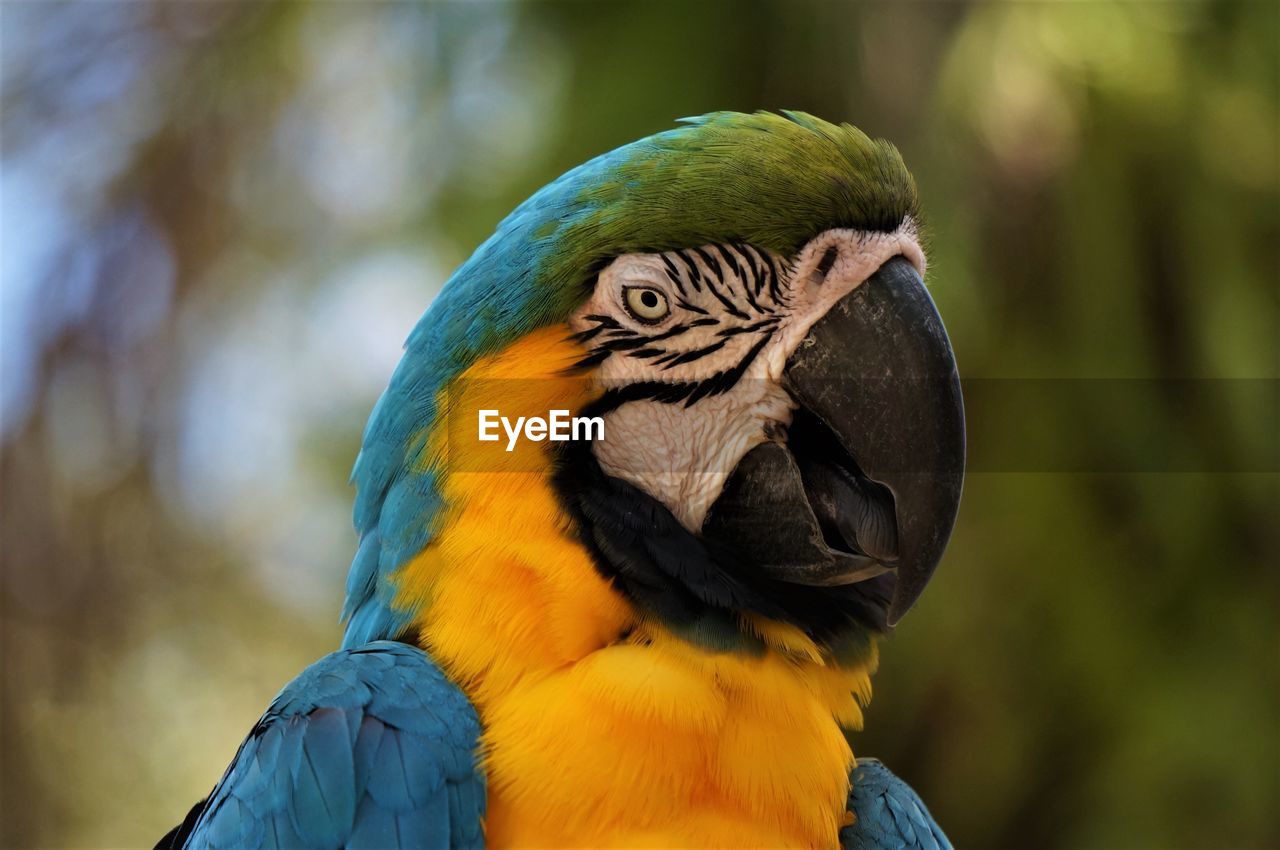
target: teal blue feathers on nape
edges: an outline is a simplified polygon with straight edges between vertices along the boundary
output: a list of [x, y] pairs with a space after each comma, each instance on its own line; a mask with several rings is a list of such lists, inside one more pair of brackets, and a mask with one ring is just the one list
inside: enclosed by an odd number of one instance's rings
[[405, 354], [370, 419], [352, 475], [357, 491], [354, 520], [360, 541], [347, 582], [345, 647], [354, 647], [375, 639], [400, 637], [413, 614], [393, 607], [392, 573], [429, 543], [432, 521], [442, 507], [435, 474], [415, 462], [436, 415], [435, 400], [440, 390], [478, 358], [495, 352], [536, 329], [564, 320], [586, 296], [592, 274], [606, 261], [623, 253], [664, 250], [716, 242], [743, 241], [789, 256], [814, 235], [834, 226], [889, 231], [916, 211], [915, 186], [895, 149], [847, 125], [833, 125], [802, 113], [712, 113], [602, 155], [566, 173], [522, 203], [451, 277], [408, 339]]

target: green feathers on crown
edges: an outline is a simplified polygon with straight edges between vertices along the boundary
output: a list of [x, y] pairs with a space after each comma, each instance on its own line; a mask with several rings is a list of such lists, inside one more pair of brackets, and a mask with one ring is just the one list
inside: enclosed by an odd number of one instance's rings
[[917, 198], [914, 182], [896, 149], [889, 142], [873, 140], [849, 124], [835, 125], [801, 112], [746, 114], [721, 112], [680, 121], [684, 126], [643, 139], [604, 156], [602, 179], [584, 182], [575, 200], [585, 213], [554, 228], [554, 239], [564, 248], [549, 257], [543, 272], [550, 281], [563, 283], [590, 267], [624, 253], [663, 250], [715, 242], [747, 242], [789, 257], [817, 233], [836, 227], [887, 231], [896, 228], [906, 216], [916, 214]]

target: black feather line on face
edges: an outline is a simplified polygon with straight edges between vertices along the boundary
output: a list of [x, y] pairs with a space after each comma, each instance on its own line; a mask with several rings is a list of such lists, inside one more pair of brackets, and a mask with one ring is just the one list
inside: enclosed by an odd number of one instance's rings
[[609, 352], [630, 351], [654, 343], [680, 336], [693, 328], [710, 324], [719, 324], [718, 320], [713, 320], [704, 318], [676, 325], [664, 332], [651, 335], [645, 335], [626, 329], [622, 329], [611, 331], [607, 334], [610, 338], [602, 341], [593, 349], [593, 353], [601, 351]]
[[781, 286], [781, 282], [789, 276], [786, 273], [777, 258], [771, 254], [767, 255], [772, 273], [769, 284], [771, 297], [779, 304], [786, 304], [788, 300]]
[[[719, 282], [723, 284], [723, 270], [707, 251], [701, 247], [695, 247], [691, 249], [697, 256], [701, 258], [710, 273], [714, 275]], [[706, 279], [710, 283], [710, 276]]]
[[762, 330], [775, 328], [779, 321], [776, 317], [770, 317], [752, 324], [744, 326], [732, 326], [721, 330], [717, 332], [717, 336], [726, 337], [746, 333], [753, 333]]
[[563, 375], [570, 376], [580, 375], [600, 365], [613, 354], [610, 350], [598, 347], [562, 371]]
[[681, 276], [673, 263], [667, 253], [662, 253], [660, 256], [664, 264], [666, 271], [668, 277], [677, 288], [681, 296], [687, 295]]
[[714, 247], [722, 259], [722, 261], [734, 274], [739, 279], [745, 281], [745, 275], [736, 255], [731, 250], [732, 246], [728, 244], [716, 244]]
[[718, 324], [718, 321], [703, 319], [698, 319], [677, 325], [662, 333], [647, 337], [648, 342], [653, 342], [665, 340], [681, 335], [693, 328], [703, 326], [709, 324]]
[[726, 345], [727, 340], [721, 339], [711, 344], [698, 349], [678, 353], [678, 356], [666, 363], [663, 369], [669, 369], [679, 365], [690, 363], [702, 358], [719, 350]]
[[606, 329], [621, 329], [621, 325], [611, 316], [599, 314], [593, 314], [584, 316], [585, 320], [596, 322], [596, 326], [572, 335], [570, 338], [582, 343], [588, 342], [602, 331]]
[[633, 350], [647, 345], [651, 340], [651, 338], [639, 335], [632, 335], [626, 338], [612, 339], [603, 341], [598, 347], [598, 349], [604, 349], [612, 352]]
[[757, 297], [761, 294], [771, 272], [771, 266], [759, 249], [749, 243], [742, 243], [741, 248], [751, 259], [755, 294]]
[[579, 343], [586, 343], [590, 341], [604, 330], [604, 325], [596, 325], [595, 327], [573, 334], [568, 338]]
[[734, 317], [746, 320], [750, 318], [746, 313], [742, 312], [732, 300], [724, 295], [717, 286], [708, 278], [707, 280], [708, 290], [724, 307], [727, 312]]
[[[756, 299], [755, 294], [759, 287], [760, 275], [750, 255], [740, 246], [729, 244], [727, 249], [735, 259], [734, 264], [742, 284], [743, 291], [747, 301], [753, 311], [757, 314], [762, 315], [773, 311], [763, 309]], [[741, 258], [741, 264], [736, 260]]]
[[688, 269], [688, 278], [695, 291], [702, 292], [701, 279], [701, 274], [696, 263], [687, 256], [683, 250], [672, 252], [672, 255], [680, 259], [681, 263]]

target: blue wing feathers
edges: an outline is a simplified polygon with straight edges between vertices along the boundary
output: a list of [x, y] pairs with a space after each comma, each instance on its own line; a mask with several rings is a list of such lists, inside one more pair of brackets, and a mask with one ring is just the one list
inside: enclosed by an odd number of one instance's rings
[[458, 847], [479, 848], [483, 847], [483, 832], [481, 818], [469, 818], [466, 813], [484, 809], [486, 791], [484, 785], [478, 782], [455, 783], [448, 786], [449, 817], [450, 823], [455, 825], [454, 837]]
[[917, 793], [876, 759], [860, 759], [851, 775], [849, 807], [856, 821], [841, 831], [841, 850], [954, 850]]
[[402, 644], [383, 641], [329, 655], [306, 670], [281, 692], [251, 733], [205, 805], [159, 845], [206, 850], [266, 850], [468, 850], [483, 847], [484, 780], [475, 760], [480, 725], [468, 700], [419, 649]]

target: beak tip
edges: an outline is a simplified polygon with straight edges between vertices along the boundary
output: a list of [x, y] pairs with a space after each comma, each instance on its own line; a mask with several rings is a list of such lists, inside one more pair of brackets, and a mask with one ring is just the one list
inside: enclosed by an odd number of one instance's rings
[[913, 591], [907, 591], [896, 588], [886, 615], [886, 623], [889, 628], [895, 627], [915, 604], [922, 594], [923, 586]]
[[923, 588], [913, 591], [905, 590], [900, 583], [895, 589], [886, 616], [886, 623], [889, 628], [895, 627], [915, 604], [918, 599]]

